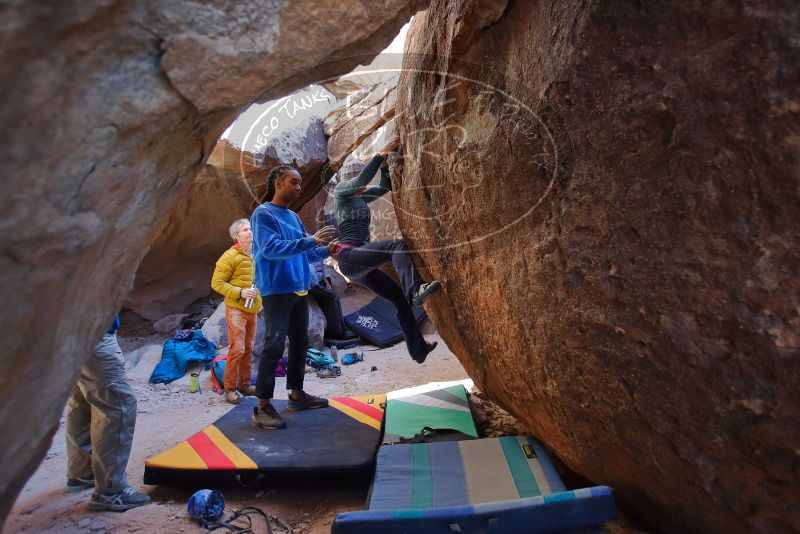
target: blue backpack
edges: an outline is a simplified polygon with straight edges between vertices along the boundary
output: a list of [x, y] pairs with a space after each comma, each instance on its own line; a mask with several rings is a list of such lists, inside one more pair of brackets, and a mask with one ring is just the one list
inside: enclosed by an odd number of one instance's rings
[[211, 368], [211, 377], [214, 391], [219, 394], [223, 394], [225, 390], [224, 385], [224, 379], [227, 361], [227, 354], [218, 356], [210, 362]]

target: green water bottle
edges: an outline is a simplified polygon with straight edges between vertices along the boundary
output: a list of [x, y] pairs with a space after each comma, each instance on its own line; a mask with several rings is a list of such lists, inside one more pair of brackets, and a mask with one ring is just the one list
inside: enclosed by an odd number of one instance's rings
[[200, 389], [199, 384], [199, 373], [191, 373], [190, 380], [190, 391], [191, 393], [195, 393], [199, 392]]

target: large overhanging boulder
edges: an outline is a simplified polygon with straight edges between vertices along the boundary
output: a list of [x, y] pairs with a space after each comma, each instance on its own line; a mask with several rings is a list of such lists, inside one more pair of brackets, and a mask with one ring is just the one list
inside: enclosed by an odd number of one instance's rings
[[165, 2], [88, 0], [83, 2], [15, 2], [4, 6], [0, 37], [0, 116], [3, 126], [0, 153], [5, 169], [0, 207], [2, 230], [0, 237], [0, 294], [4, 303], [0, 320], [9, 335], [0, 358], [2, 425], [13, 430], [0, 436], [0, 523], [4, 519], [21, 486], [43, 457], [79, 370], [132, 287], [137, 267], [178, 197], [186, 190], [220, 135], [243, 105], [285, 95], [314, 81], [346, 73], [378, 54], [424, 1], [350, 0], [331, 2], [317, 0], [214, 2], [206, 0]]
[[433, 1], [428, 13], [412, 22], [396, 103], [406, 158], [394, 183], [396, 211], [403, 231], [432, 277], [443, 281], [444, 290], [428, 306], [440, 332], [480, 387], [526, 423], [569, 465], [593, 481], [614, 486], [622, 498], [660, 530], [678, 532], [787, 532], [800, 530], [798, 459], [798, 434], [800, 222], [797, 64], [800, 35], [796, 2], [591, 2], [470, 0], [463, 2]]

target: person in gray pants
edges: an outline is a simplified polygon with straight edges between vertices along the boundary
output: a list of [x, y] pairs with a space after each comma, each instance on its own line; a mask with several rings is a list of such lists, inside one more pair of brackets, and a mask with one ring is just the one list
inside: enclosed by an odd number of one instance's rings
[[131, 387], [127, 381], [124, 359], [115, 334], [121, 322], [117, 316], [112, 326], [95, 347], [94, 351], [85, 364], [68, 404], [66, 416], [67, 472], [67, 490], [74, 491], [95, 487], [88, 508], [95, 511], [122, 511], [146, 504], [150, 497], [135, 490], [127, 484], [126, 468], [131, 450], [136, 417], [137, 402]]

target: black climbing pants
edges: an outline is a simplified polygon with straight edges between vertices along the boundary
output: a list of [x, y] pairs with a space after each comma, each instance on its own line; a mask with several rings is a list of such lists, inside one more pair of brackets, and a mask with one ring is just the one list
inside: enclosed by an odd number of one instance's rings
[[263, 311], [266, 327], [264, 348], [259, 364], [256, 386], [256, 396], [261, 399], [270, 399], [274, 397], [275, 381], [275, 367], [283, 355], [287, 336], [289, 340], [288, 361], [286, 379], [286, 390], [302, 390], [303, 386], [306, 355], [308, 347], [308, 335], [309, 313], [307, 296], [300, 296], [294, 293], [268, 295], [263, 297]]
[[[338, 256], [338, 263], [343, 274], [352, 280], [366, 287], [379, 296], [391, 302], [396, 309], [400, 325], [410, 354], [414, 359], [423, 358], [427, 355], [427, 346], [414, 315], [410, 301], [423, 282], [417, 270], [404, 240], [383, 240], [343, 251]], [[387, 274], [380, 270], [380, 265], [391, 261], [402, 282], [403, 289]]]

